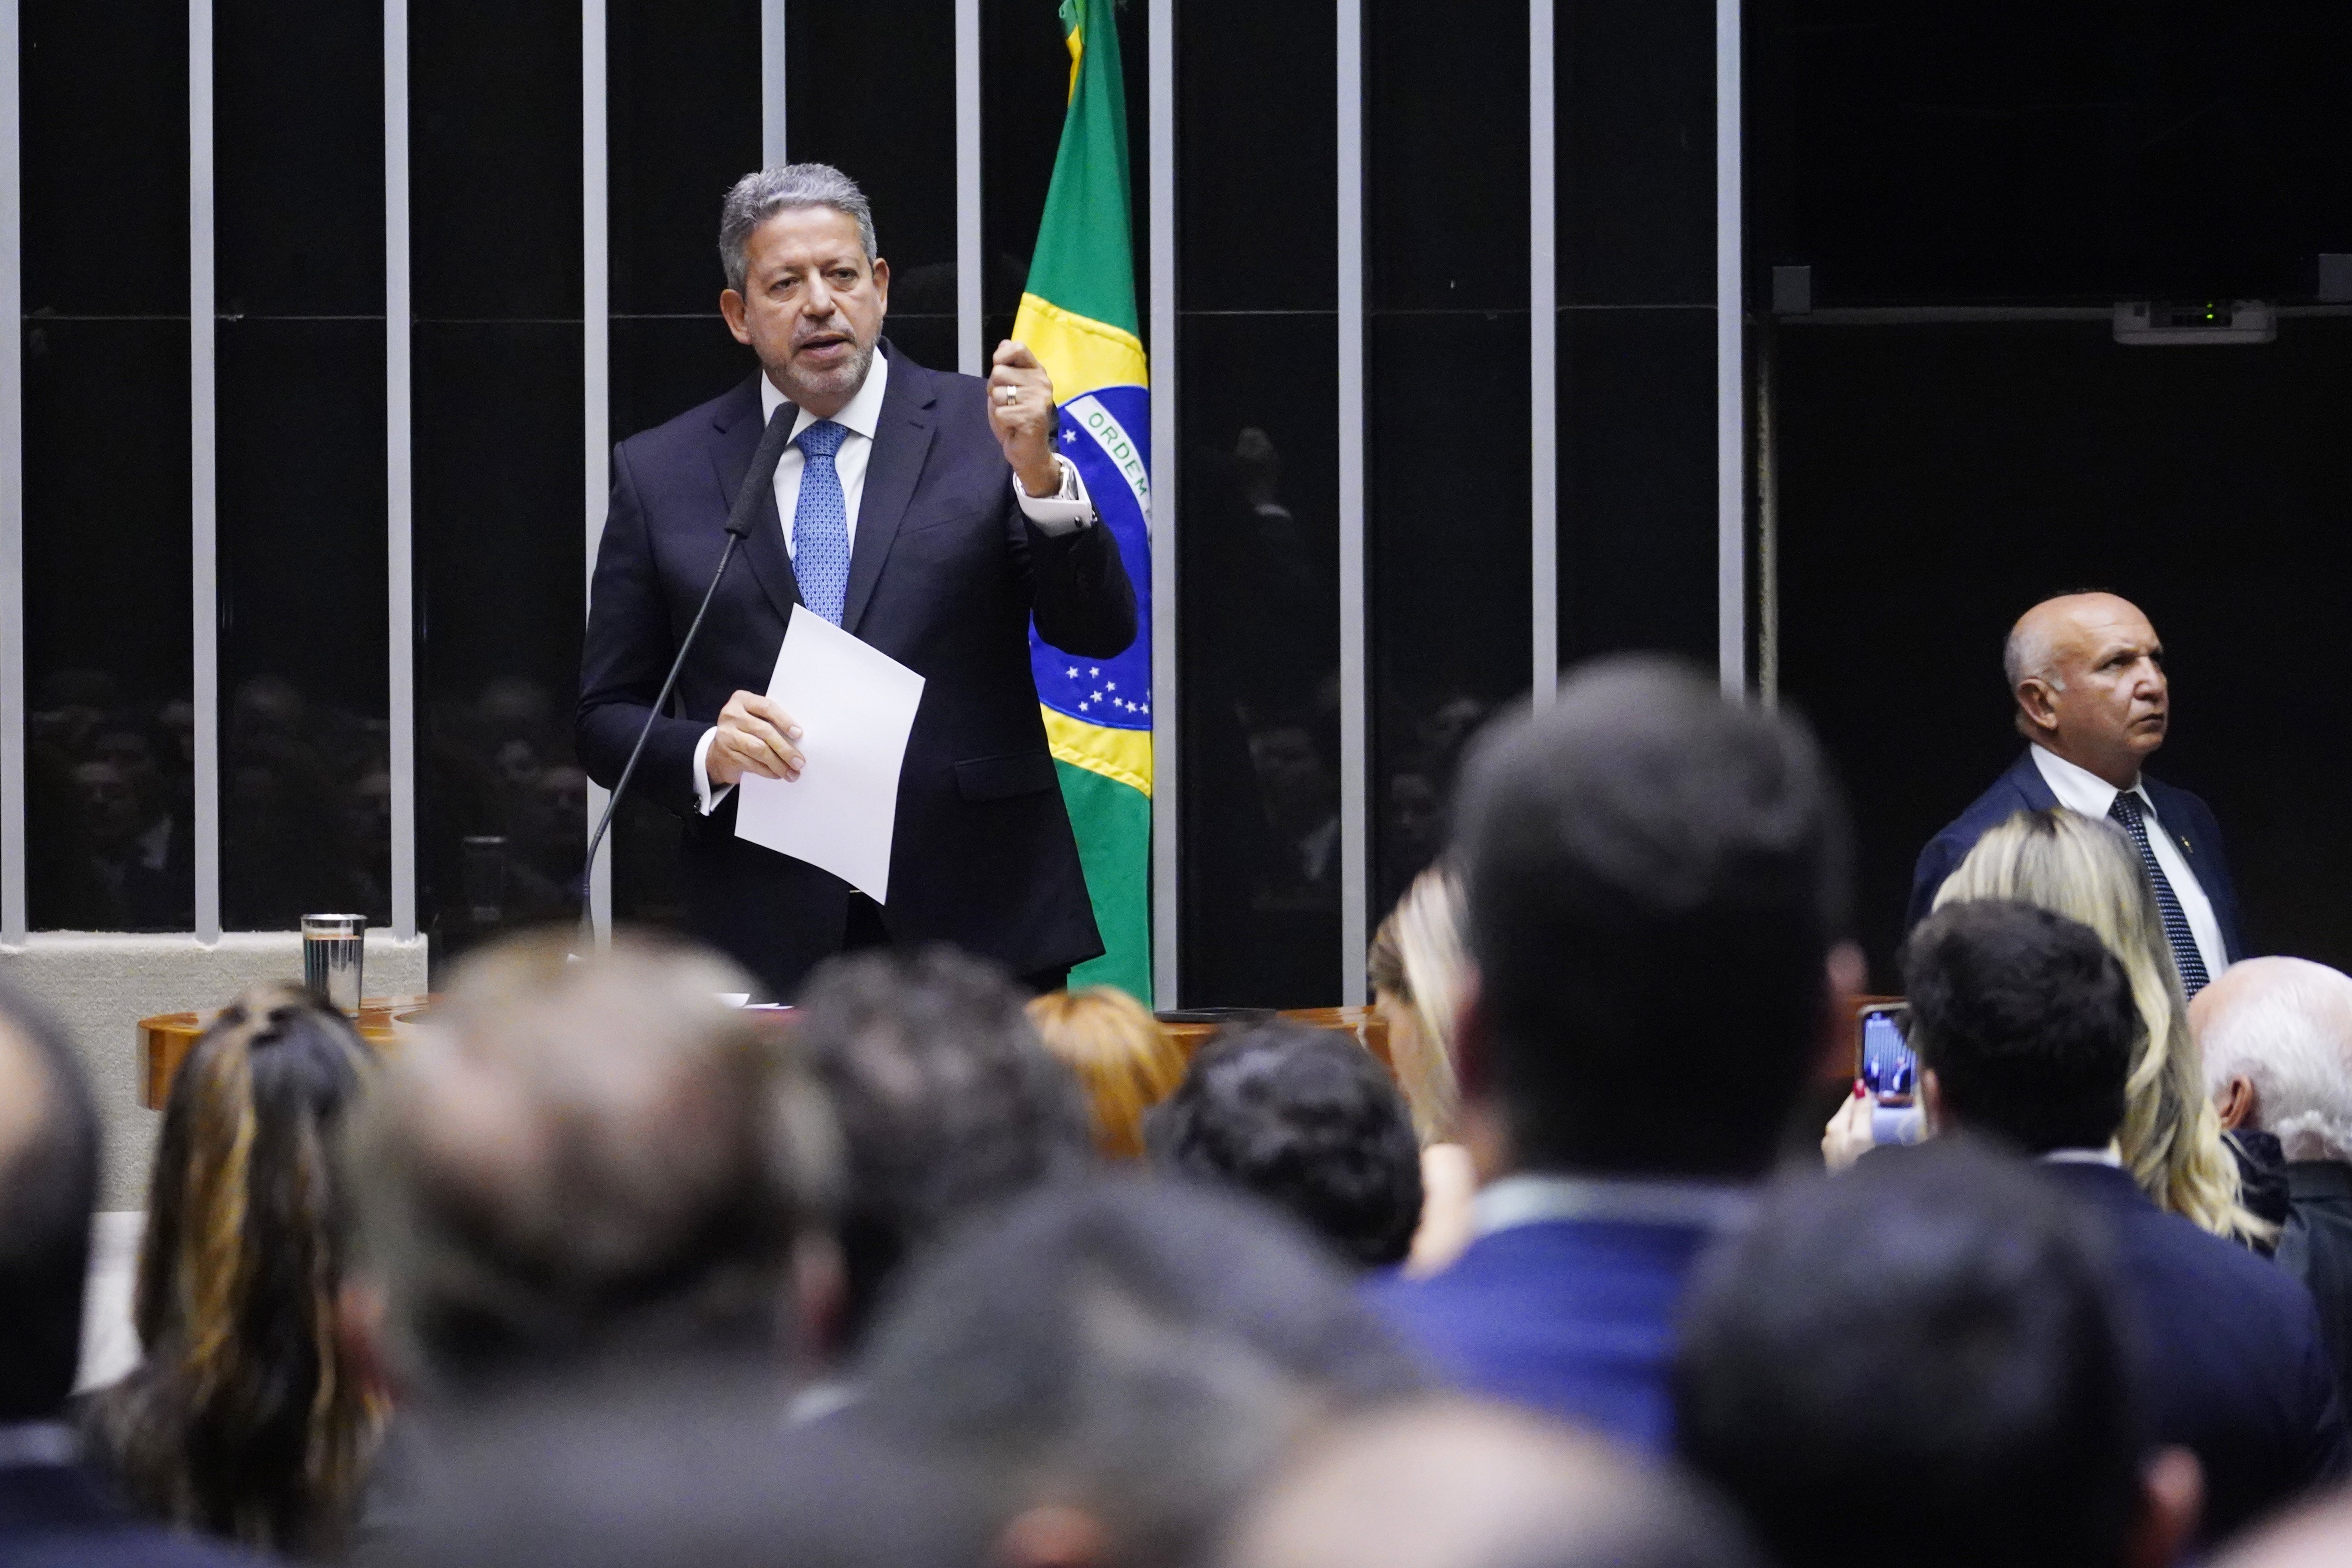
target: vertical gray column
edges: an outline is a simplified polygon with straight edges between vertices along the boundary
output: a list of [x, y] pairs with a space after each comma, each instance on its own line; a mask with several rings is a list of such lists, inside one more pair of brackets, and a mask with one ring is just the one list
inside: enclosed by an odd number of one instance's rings
[[1716, 237], [1717, 553], [1717, 648], [1720, 682], [1727, 693], [1746, 690], [1746, 627], [1744, 308], [1742, 287], [1741, 9], [1739, 0], [1717, 0], [1716, 138], [1717, 233]]
[[389, 714], [391, 794], [391, 910], [394, 936], [412, 941], [417, 932], [415, 722], [413, 601], [412, 324], [409, 205], [407, 0], [383, 0], [383, 100], [385, 235], [386, 427]]
[[786, 47], [786, 0], [760, 0], [760, 42], [761, 67], [761, 165], [772, 167], [788, 162]]
[[1362, 0], [1337, 0], [1337, 103], [1339, 717], [1340, 729], [1341, 1003], [1349, 1005], [1362, 1001], [1368, 931], [1368, 739], [1366, 589], [1365, 317]]
[[983, 286], [981, 58], [981, 0], [956, 0], [954, 17], [957, 342], [958, 370], [971, 376], [984, 374], [988, 358], [983, 342]]
[[1559, 680], [1559, 644], [1557, 348], [1558, 341], [1556, 219], [1557, 214], [1554, 0], [1529, 0], [1529, 340], [1532, 617], [1531, 695], [1536, 707], [1552, 702]]
[[[609, 290], [607, 135], [606, 21], [604, 0], [583, 0], [583, 412], [584, 580], [591, 581], [604, 521], [609, 458]], [[589, 872], [589, 908], [599, 944], [609, 942], [612, 924], [612, 849], [609, 836]], [[582, 833], [590, 834], [604, 808], [609, 792], [590, 783]]]
[[1780, 690], [1780, 609], [1779, 519], [1775, 413], [1775, 375], [1778, 352], [1776, 330], [1768, 320], [1760, 334], [1755, 373], [1754, 468], [1757, 514], [1757, 687], [1761, 703], [1768, 709], [1777, 708]]
[[26, 941], [26, 703], [23, 570], [21, 219], [19, 12], [17, 0], [0, 0], [0, 944], [21, 946]]
[[1150, 475], [1152, 761], [1151, 838], [1153, 991], [1157, 1006], [1178, 1006], [1181, 926], [1179, 915], [1180, 833], [1178, 531], [1178, 286], [1174, 0], [1150, 0], [1148, 79], [1150, 300], [1148, 305], [1152, 471]]
[[189, 163], [191, 442], [191, 531], [194, 743], [194, 893], [195, 936], [201, 942], [217, 942], [221, 931], [220, 881], [219, 713], [216, 572], [216, 315], [214, 259], [213, 16], [211, 0], [190, 0], [188, 101]]

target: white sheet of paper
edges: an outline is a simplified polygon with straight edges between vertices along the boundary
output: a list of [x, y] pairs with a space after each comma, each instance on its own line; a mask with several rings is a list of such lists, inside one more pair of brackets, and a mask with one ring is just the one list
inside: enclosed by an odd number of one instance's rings
[[799, 724], [804, 764], [797, 781], [772, 780], [747, 774], [740, 780], [736, 836], [814, 865], [857, 887], [878, 903], [887, 901], [898, 780], [925, 679], [821, 617], [795, 604], [766, 694]]

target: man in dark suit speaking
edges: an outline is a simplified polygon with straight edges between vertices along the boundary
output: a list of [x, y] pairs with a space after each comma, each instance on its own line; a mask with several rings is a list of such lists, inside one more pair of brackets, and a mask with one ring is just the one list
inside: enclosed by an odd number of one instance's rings
[[[615, 784], [720, 556], [729, 511], [770, 417], [791, 420], [793, 434], [740, 554], [722, 584], [632, 784], [686, 818], [682, 869], [692, 932], [734, 955], [785, 999], [819, 959], [847, 948], [944, 941], [998, 961], [1040, 989], [1059, 984], [1070, 966], [1102, 952], [1031, 677], [1029, 623], [1053, 646], [1089, 658], [1116, 655], [1136, 636], [1135, 596], [1109, 531], [1099, 527], [1075, 468], [1053, 449], [1057, 412], [1049, 377], [1024, 345], [1000, 344], [987, 381], [920, 368], [881, 339], [890, 281], [863, 193], [837, 169], [798, 163], [749, 174], [728, 194], [721, 219], [722, 316], [761, 369], [729, 393], [615, 447], [610, 507], [593, 578], [575, 730], [584, 769], [603, 785]], [[802, 604], [926, 678], [899, 783], [887, 910], [827, 872], [735, 837], [733, 785], [747, 773], [793, 781], [803, 767], [800, 726], [764, 693], [793, 605]]]
[[2018, 812], [2062, 807], [2116, 823], [2133, 841], [2151, 884], [2185, 989], [2190, 996], [2247, 951], [2237, 901], [2214, 816], [2200, 797], [2145, 775], [2141, 764], [2164, 742], [2168, 728], [2168, 693], [2161, 644], [2147, 617], [2130, 602], [2106, 593], [2063, 595], [2034, 605], [2011, 628], [2003, 663], [2028, 750], [1990, 789], [1926, 846], [1916, 861], [1906, 928], [1927, 918], [1937, 891], [1986, 830]]

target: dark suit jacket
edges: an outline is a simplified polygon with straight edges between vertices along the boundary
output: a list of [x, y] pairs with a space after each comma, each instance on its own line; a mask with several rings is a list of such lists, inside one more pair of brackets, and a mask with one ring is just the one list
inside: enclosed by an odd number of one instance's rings
[[0, 1568], [258, 1568], [263, 1560], [222, 1545], [152, 1525], [129, 1513], [85, 1468], [68, 1465], [0, 1466]]
[[[1936, 894], [1985, 832], [2018, 812], [2054, 808], [2058, 802], [2035, 764], [2030, 746], [1999, 780], [1925, 847], [1917, 857], [1906, 928], [1916, 926], [1929, 912]], [[2209, 807], [2197, 795], [2143, 774], [2142, 784], [2156, 808], [2158, 823], [2181, 849], [2213, 910], [2230, 963], [2247, 954], [2238, 904], [2218, 825]]]
[[2332, 1161], [2294, 1161], [2284, 1165], [2290, 1210], [2275, 1253], [2279, 1266], [2305, 1282], [2314, 1297], [2322, 1331], [2336, 1373], [2339, 1398], [2352, 1409], [2352, 1165]]
[[1672, 1439], [1671, 1367], [1675, 1347], [1675, 1321], [1686, 1279], [1713, 1233], [1699, 1226], [1556, 1219], [1515, 1226], [1478, 1237], [1450, 1268], [1422, 1281], [1387, 1276], [1368, 1286], [1371, 1303], [1442, 1377], [1469, 1392], [1523, 1405], [1606, 1433], [1653, 1453], [1667, 1452]]
[[2193, 1449], [2205, 1469], [2204, 1539], [2217, 1542], [2259, 1516], [2352, 1470], [2352, 1458], [2334, 1375], [2310, 1295], [2295, 1279], [2274, 1265], [2155, 1207], [2126, 1173], [2106, 1165], [2062, 1163], [2045, 1166], [2050, 1175], [2083, 1198], [2104, 1221], [2116, 1248], [2116, 1261], [2133, 1329], [2139, 1386], [2155, 1440]]
[[[1075, 655], [1107, 657], [1127, 647], [1136, 634], [1135, 597], [1110, 531], [1099, 527], [1050, 538], [1020, 513], [1003, 452], [987, 425], [984, 382], [926, 370], [884, 346], [890, 370], [856, 523], [843, 626], [927, 679], [901, 774], [885, 925], [898, 942], [946, 941], [1026, 973], [1066, 966], [1103, 952], [1034, 693], [1027, 635], [1031, 613], [1045, 640]], [[697, 812], [691, 773], [695, 744], [735, 690], [765, 691], [798, 590], [771, 489], [680, 676], [672, 710], [657, 719], [632, 788], [686, 818], [683, 868], [690, 930], [735, 956], [787, 999], [809, 968], [842, 945], [849, 887], [827, 872], [734, 837], [734, 795], [706, 819]], [[719, 398], [617, 446], [609, 512], [593, 578], [575, 731], [584, 771], [607, 788], [614, 783], [722, 552], [725, 521], [762, 430], [756, 376]]]

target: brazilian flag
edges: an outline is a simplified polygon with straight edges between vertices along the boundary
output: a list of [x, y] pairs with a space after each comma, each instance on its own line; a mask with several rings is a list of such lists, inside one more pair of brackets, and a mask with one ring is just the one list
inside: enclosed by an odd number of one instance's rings
[[1062, 0], [1060, 12], [1072, 60], [1068, 105], [1034, 259], [1013, 331], [1048, 371], [1060, 404], [1060, 448], [1077, 467], [1102, 522], [1111, 529], [1138, 598], [1140, 630], [1132, 647], [1108, 661], [1067, 655], [1032, 635], [1033, 666], [1044, 716], [1106, 953], [1072, 972], [1071, 984], [1109, 984], [1150, 1002], [1150, 879], [1151, 748], [1149, 412], [1145, 353], [1139, 339], [1132, 265], [1127, 125], [1114, 0]]

